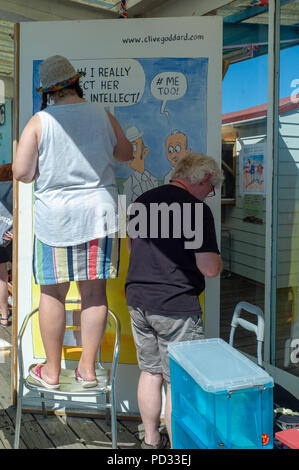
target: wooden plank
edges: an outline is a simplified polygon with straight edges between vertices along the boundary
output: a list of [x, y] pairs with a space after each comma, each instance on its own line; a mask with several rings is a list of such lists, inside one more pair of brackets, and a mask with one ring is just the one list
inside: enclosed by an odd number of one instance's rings
[[[11, 424], [15, 425], [16, 415], [16, 406], [10, 406], [5, 410], [11, 421]], [[34, 417], [32, 414], [26, 413], [22, 413], [22, 421], [25, 422], [34, 421]]]
[[10, 384], [7, 379], [7, 377], [5, 373], [3, 373], [3, 364], [1, 364], [0, 371], [0, 384], [1, 382], [0, 391], [0, 406], [5, 409], [6, 408], [10, 406], [11, 402], [11, 391]]
[[298, 206], [297, 199], [292, 199], [294, 200], [288, 199], [279, 199], [278, 202], [278, 208], [279, 212], [287, 212], [291, 214], [296, 214], [298, 213], [297, 204]]
[[291, 253], [291, 260], [295, 260], [295, 254], [293, 256], [292, 253], [293, 246], [294, 248], [295, 253], [297, 253], [298, 250], [295, 249], [296, 248], [299, 246], [299, 237], [279, 237], [278, 242], [278, 252], [281, 251], [287, 251], [289, 248], [289, 250]]
[[279, 225], [289, 224], [293, 224], [295, 220], [296, 225], [298, 223], [299, 212], [297, 211], [293, 213], [280, 213], [279, 216]]
[[130, 433], [134, 435], [135, 437], [140, 439], [140, 429], [141, 425], [143, 427], [141, 419], [135, 420], [130, 420], [130, 421], [125, 419], [121, 420], [121, 418], [119, 421], [122, 426], [127, 429]]
[[[297, 224], [294, 224], [290, 225], [279, 225], [278, 230], [278, 236], [282, 238], [285, 238], [294, 239], [296, 236], [298, 239], [299, 235], [299, 225]], [[299, 243], [296, 245], [299, 246]]]
[[[296, 119], [296, 115], [293, 110], [290, 111], [279, 115], [279, 122], [284, 124], [285, 126], [289, 125], [293, 125], [298, 128], [299, 123], [297, 117]], [[298, 131], [299, 133], [299, 130]]]
[[[1, 443], [0, 447], [1, 447], [5, 449], [13, 449], [14, 443], [14, 438], [15, 434], [14, 427], [12, 426], [8, 426], [0, 429], [0, 443]], [[21, 438], [19, 448], [22, 449], [27, 449], [26, 445], [25, 444]]]
[[111, 449], [111, 441], [102, 429], [96, 425], [92, 419], [83, 417], [76, 417], [64, 416], [60, 419], [62, 419], [63, 423], [69, 427], [79, 438], [81, 443], [88, 449]]
[[299, 158], [299, 140], [297, 137], [297, 146], [293, 147], [280, 147], [279, 150], [279, 158], [280, 162], [288, 162], [286, 161], [293, 162], [297, 162], [298, 164]]
[[9, 417], [4, 410], [0, 410], [0, 429], [3, 428], [5, 428], [11, 425], [12, 423]]
[[246, 277], [260, 283], [264, 283], [265, 276], [263, 271], [259, 271], [258, 269], [249, 267], [249, 266], [244, 265], [235, 263], [232, 263], [232, 272], [236, 274], [241, 276]]
[[[264, 272], [265, 260], [255, 256], [252, 253], [252, 256], [241, 253], [240, 252], [232, 251], [231, 254], [231, 259], [232, 271], [234, 272], [235, 267], [238, 265], [242, 265], [247, 266], [250, 268], [258, 269], [259, 271]], [[292, 276], [298, 274], [299, 270], [299, 260], [294, 255], [292, 259], [285, 261], [279, 259], [278, 270], [278, 276], [286, 275], [287, 276]], [[222, 251], [222, 256], [228, 264], [228, 254], [225, 250], [224, 253]], [[290, 251], [290, 255], [292, 255], [291, 250]], [[290, 246], [290, 242], [288, 245]]]
[[94, 8], [95, 4], [91, 6], [79, 4], [72, 4], [72, 2], [62, 2], [59, 0], [44, 0], [41, 2], [38, 0], [28, 0], [25, 2], [22, 0], [16, 0], [8, 2], [4, 0], [0, 0], [0, 8], [5, 15], [13, 22], [28, 21], [46, 21], [77, 20], [83, 20], [111, 18], [117, 18], [118, 14], [112, 11], [108, 11], [102, 8]]
[[39, 415], [36, 415], [36, 419], [45, 434], [48, 438], [53, 444], [55, 448], [60, 449], [66, 449], [64, 448], [73, 449], [85, 449], [85, 447], [80, 441], [77, 435], [67, 426], [63, 422], [60, 416], [49, 416], [45, 418]]
[[[140, 441], [132, 434], [126, 430], [126, 429], [118, 420], [117, 425], [117, 442], [118, 448], [123, 449], [131, 450], [132, 449], [140, 449], [141, 447]], [[110, 424], [107, 424], [105, 419], [94, 419], [95, 423], [102, 429], [107, 436], [111, 439], [111, 429]]]
[[290, 273], [289, 275], [283, 275], [279, 276], [278, 281], [277, 287], [280, 288], [294, 287], [294, 286], [298, 285], [298, 272], [294, 273]]
[[281, 161], [279, 167], [279, 174], [282, 175], [288, 176], [291, 175], [298, 175], [298, 173], [299, 163], [293, 162], [287, 162]]
[[233, 266], [233, 263], [238, 264], [246, 265], [246, 266], [257, 269], [263, 272], [264, 272], [265, 266], [265, 260], [252, 255], [246, 255], [242, 253], [238, 252], [232, 251], [231, 256], [231, 261]]
[[22, 438], [28, 449], [53, 449], [54, 447], [53, 443], [47, 436], [38, 422], [34, 420], [21, 420], [21, 427], [20, 434]]
[[284, 262], [279, 264], [278, 267], [278, 274], [279, 276], [284, 275], [292, 277], [293, 276], [297, 274], [298, 276], [299, 268], [299, 261], [294, 259], [294, 261], [292, 262]]
[[[289, 149], [296, 149], [297, 151], [297, 161], [299, 161], [299, 154], [298, 150], [299, 146], [299, 141], [298, 134], [294, 136], [290, 135], [281, 135], [281, 139], [279, 149], [280, 150], [279, 155], [281, 155], [281, 150], [285, 151], [286, 153], [288, 150]], [[291, 131], [291, 129], [288, 130]], [[284, 130], [285, 132], [287, 131], [285, 130]], [[298, 132], [298, 127], [297, 130]]]
[[232, 251], [233, 251], [247, 255], [255, 256], [259, 258], [264, 258], [265, 256], [265, 248], [260, 246], [253, 245], [248, 243], [244, 243], [244, 242], [240, 240], [235, 240], [233, 237], [232, 242]]
[[[54, 449], [54, 446], [50, 439], [47, 437], [39, 423], [35, 419], [33, 415], [26, 414], [22, 413], [21, 425], [20, 436], [28, 449]], [[11, 411], [13, 408], [13, 412], [9, 414], [12, 418], [12, 419], [15, 426], [15, 408], [11, 407]]]
[[[54, 448], [53, 444], [47, 437], [42, 428], [36, 420], [34, 415], [27, 413], [22, 413], [21, 425], [20, 436], [26, 445], [27, 448], [32, 449], [45, 449]], [[16, 421], [16, 407], [11, 405], [6, 411], [6, 412], [14, 426]]]
[[[223, 227], [227, 226], [230, 227], [229, 222], [230, 218], [235, 218], [240, 220], [243, 221], [244, 216], [244, 212], [243, 205], [239, 204], [238, 205], [232, 206], [229, 207], [226, 212], [225, 221], [223, 225]], [[265, 210], [262, 211], [263, 217], [265, 214]]]
[[[260, 247], [264, 247], [265, 245], [265, 236], [260, 234], [255, 234], [239, 229], [234, 228], [233, 231], [233, 241], [236, 240], [251, 244], [252, 245]], [[246, 224], [249, 225], [251, 224]]]
[[299, 208], [297, 203], [296, 205], [296, 201], [299, 201], [299, 187], [295, 188], [281, 188], [279, 191], [278, 195], [279, 199], [288, 199], [294, 202], [293, 203], [294, 208], [293, 212], [299, 212]]
[[279, 188], [291, 188], [289, 189], [297, 188], [298, 186], [298, 176], [293, 174], [289, 175], [279, 175], [279, 179], [278, 184], [279, 184]]
[[257, 235], [264, 236], [265, 231], [265, 227], [264, 225], [249, 223], [237, 218], [231, 217], [230, 217], [229, 221], [226, 225], [233, 230], [236, 230], [248, 233], [253, 235]]
[[286, 120], [281, 121], [281, 123], [282, 125], [283, 123], [283, 127], [281, 130], [281, 134], [280, 132], [281, 139], [284, 139], [286, 136], [298, 138], [299, 132], [299, 126], [297, 122], [296, 124], [293, 122], [289, 122]]

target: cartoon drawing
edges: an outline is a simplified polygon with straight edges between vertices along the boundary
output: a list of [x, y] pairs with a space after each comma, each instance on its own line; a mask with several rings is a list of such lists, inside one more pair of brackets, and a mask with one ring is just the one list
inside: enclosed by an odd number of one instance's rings
[[[118, 119], [134, 148], [133, 160], [127, 164], [116, 162], [115, 170], [119, 193], [127, 197], [126, 208], [121, 201], [120, 210], [124, 215], [129, 204], [145, 191], [161, 184], [167, 172], [174, 167], [180, 157], [190, 152], [185, 131], [192, 146], [202, 153], [207, 153], [207, 107], [208, 57], [163, 57], [145, 58], [120, 58], [74, 59], [73, 64], [77, 71], [85, 71], [86, 75], [80, 80], [87, 102], [103, 105]], [[120, 271], [117, 279], [107, 283], [108, 304], [119, 316], [121, 324], [121, 347], [119, 360], [121, 364], [136, 364], [136, 351], [132, 335], [130, 316], [127, 308], [124, 288], [129, 260], [125, 239], [121, 239], [120, 252]], [[40, 86], [39, 71], [40, 60], [33, 59], [33, 113], [39, 112], [41, 105], [41, 95], [34, 90]], [[44, 358], [37, 320], [33, 327], [34, 337], [33, 341], [36, 357]], [[34, 306], [39, 303], [39, 290], [33, 285], [32, 293]], [[77, 298], [77, 286], [71, 283], [68, 299]], [[109, 356], [111, 350], [109, 345], [103, 344], [100, 357]], [[161, 160], [161, 144], [165, 148]], [[71, 359], [71, 353], [67, 352], [66, 359]], [[169, 139], [165, 147], [165, 140], [168, 135]]]
[[183, 133], [177, 130], [173, 130], [171, 134], [167, 136], [166, 141], [166, 154], [168, 159], [172, 166], [171, 170], [165, 175], [164, 180], [164, 184], [169, 183], [174, 168], [179, 160], [190, 153], [191, 148], [187, 149], [187, 136]]
[[143, 138], [144, 131], [139, 131], [137, 127], [133, 126], [127, 129], [126, 134], [127, 137], [133, 145], [133, 159], [127, 163], [134, 171], [125, 182], [124, 185], [123, 191], [126, 197], [127, 206], [133, 202], [144, 192], [158, 186], [158, 179], [145, 169], [145, 160], [150, 150], [144, 143]]

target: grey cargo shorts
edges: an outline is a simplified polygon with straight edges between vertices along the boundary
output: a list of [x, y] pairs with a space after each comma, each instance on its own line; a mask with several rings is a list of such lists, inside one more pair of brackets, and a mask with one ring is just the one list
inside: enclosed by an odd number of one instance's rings
[[144, 371], [154, 373], [162, 373], [165, 380], [170, 382], [169, 360], [167, 347], [170, 342], [186, 341], [204, 339], [204, 335], [202, 317], [200, 313], [186, 314], [156, 314], [150, 313], [139, 308], [128, 307], [131, 317], [131, 323], [133, 335], [137, 353], [137, 357], [139, 368]]

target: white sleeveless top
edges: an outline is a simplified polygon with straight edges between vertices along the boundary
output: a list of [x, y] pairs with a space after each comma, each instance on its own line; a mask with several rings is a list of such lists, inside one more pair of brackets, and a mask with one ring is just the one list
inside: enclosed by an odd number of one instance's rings
[[35, 236], [44, 243], [53, 246], [74, 246], [94, 239], [103, 237], [118, 231], [117, 212], [117, 187], [114, 173], [115, 161], [113, 155], [113, 150], [116, 144], [116, 137], [107, 114], [103, 108], [96, 104], [86, 102], [72, 104], [51, 106], [37, 113], [41, 121], [42, 127], [42, 133], [39, 149], [38, 169], [35, 180], [34, 228]]

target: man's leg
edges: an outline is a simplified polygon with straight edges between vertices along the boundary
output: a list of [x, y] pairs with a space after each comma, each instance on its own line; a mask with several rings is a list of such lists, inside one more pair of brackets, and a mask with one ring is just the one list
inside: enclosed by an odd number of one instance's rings
[[171, 386], [170, 382], [166, 381], [166, 398], [164, 416], [165, 423], [170, 441], [171, 447], [172, 449], [172, 443], [171, 424], [171, 413], [172, 409], [171, 394]]
[[59, 380], [59, 376], [61, 367], [61, 357], [63, 341], [65, 330], [65, 300], [69, 287], [69, 283], [64, 283], [55, 285], [41, 286], [41, 293], [39, 309], [39, 322], [41, 334], [46, 354], [47, 361], [41, 371], [42, 377], [48, 384], [57, 384]]
[[100, 345], [105, 331], [107, 319], [107, 313], [108, 309], [107, 305], [106, 288], [106, 280], [100, 279], [95, 280], [79, 281], [79, 286], [81, 297], [81, 326], [82, 348], [82, 354], [78, 366], [78, 370], [81, 376], [86, 380], [95, 380], [95, 362]]
[[157, 340], [157, 334], [148, 321], [148, 314], [141, 309], [129, 307], [131, 319], [132, 330], [136, 347], [138, 363], [141, 370], [137, 392], [139, 409], [141, 417], [145, 430], [145, 443], [154, 446], [160, 442], [161, 437], [159, 431], [161, 410], [162, 406], [162, 392], [163, 378], [161, 360]]
[[151, 445], [155, 445], [159, 443], [160, 439], [159, 427], [160, 423], [160, 418], [162, 403], [162, 391], [163, 377], [161, 373], [153, 373], [142, 371], [140, 376], [138, 388], [138, 403], [142, 421], [144, 425], [145, 433], [145, 443]]

